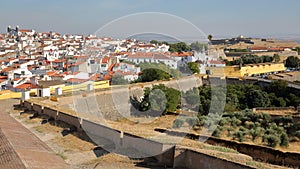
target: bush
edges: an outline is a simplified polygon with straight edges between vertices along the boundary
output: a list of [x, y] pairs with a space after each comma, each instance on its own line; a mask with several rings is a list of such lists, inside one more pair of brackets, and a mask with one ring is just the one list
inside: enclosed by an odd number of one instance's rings
[[203, 126], [204, 125], [206, 120], [207, 120], [207, 116], [198, 116], [197, 120], [195, 122], [196, 124], [194, 125]]
[[300, 131], [297, 131], [295, 135], [296, 137], [300, 139]]
[[286, 148], [289, 144], [289, 138], [287, 134], [286, 133], [282, 133], [284, 134], [281, 134], [280, 139], [280, 146], [285, 146]]
[[224, 126], [230, 123], [230, 118], [229, 120], [226, 116], [226, 118], [222, 118], [219, 123], [220, 126]]
[[184, 122], [184, 120], [180, 119], [176, 119], [173, 124], [173, 128], [179, 128], [183, 126]]
[[252, 129], [256, 127], [256, 124], [253, 122], [249, 122], [247, 126], [248, 129]]
[[227, 137], [231, 137], [231, 132], [235, 130], [233, 129], [235, 128], [229, 127], [227, 129]]
[[215, 137], [219, 138], [221, 133], [220, 129], [218, 127], [213, 133], [212, 135]]
[[280, 139], [277, 135], [273, 135], [269, 134], [271, 135], [265, 135], [263, 139], [263, 140], [267, 142], [267, 145], [274, 148], [275, 147], [280, 143]]
[[252, 141], [254, 141], [259, 135], [259, 131], [256, 129], [251, 129], [249, 132], [252, 137]]
[[191, 127], [193, 127], [196, 123], [196, 119], [194, 118], [188, 118], [185, 120], [189, 125]]
[[245, 136], [244, 132], [240, 131], [238, 131], [236, 132], [234, 137], [237, 138], [238, 138], [239, 142], [243, 142], [244, 140], [244, 134]]
[[235, 127], [240, 126], [241, 122], [240, 120], [235, 117], [233, 117], [231, 123], [232, 126]]

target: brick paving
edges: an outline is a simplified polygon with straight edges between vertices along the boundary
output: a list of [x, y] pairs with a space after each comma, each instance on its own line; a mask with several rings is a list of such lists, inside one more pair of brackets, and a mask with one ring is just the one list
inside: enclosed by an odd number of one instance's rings
[[1, 130], [0, 131], [0, 168], [11, 169], [26, 169], [26, 168], [23, 164], [21, 160], [15, 151], [14, 151], [12, 146], [7, 139]]
[[22, 169], [26, 168], [31, 169], [40, 169], [44, 168], [51, 169], [65, 169], [70, 168], [68, 164], [60, 157], [54, 152], [43, 142], [26, 128], [7, 113], [1, 111], [0, 114], [0, 169]]

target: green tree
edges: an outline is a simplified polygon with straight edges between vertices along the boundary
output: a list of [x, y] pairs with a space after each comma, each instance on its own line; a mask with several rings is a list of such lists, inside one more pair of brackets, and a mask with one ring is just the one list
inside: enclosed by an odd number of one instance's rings
[[266, 141], [268, 146], [272, 147], [276, 147], [280, 142], [280, 139], [277, 135], [271, 134], [267, 135], [265, 135], [263, 139], [264, 140]]
[[200, 104], [200, 99], [199, 92], [198, 88], [194, 88], [188, 91], [184, 94], [184, 97], [187, 103], [192, 106], [196, 106]]
[[160, 43], [156, 40], [151, 40], [150, 43], [153, 44], [158, 44]]
[[216, 128], [212, 134], [212, 136], [219, 138], [221, 133], [220, 129], [218, 128]]
[[180, 97], [181, 93], [177, 90], [172, 88], [169, 88], [162, 84], [158, 85], [155, 85], [151, 88], [153, 89], [147, 88], [145, 88], [144, 93], [144, 98], [141, 103], [140, 106], [140, 110], [145, 111], [151, 109], [155, 111], [162, 111], [164, 116], [167, 112], [175, 112], [180, 102]]
[[207, 44], [203, 44], [198, 42], [198, 41], [191, 43], [190, 47], [191, 49], [199, 52], [203, 50], [206, 51], [208, 48]]
[[238, 139], [239, 142], [243, 142], [244, 140], [245, 133], [244, 132], [239, 130], [240, 131], [237, 131], [234, 135], [234, 137]]
[[296, 50], [299, 56], [300, 54], [300, 47], [296, 47], [295, 50], [295, 52]]
[[[145, 63], [141, 63], [138, 65], [137, 66], [141, 67], [142, 72], [147, 69], [155, 69], [159, 70], [158, 69], [168, 74], [173, 78], [178, 78], [182, 76], [182, 75], [180, 71], [176, 69], [172, 69], [166, 65], [162, 63], [153, 63], [143, 62]], [[158, 79], [153, 78], [156, 80]], [[167, 78], [166, 80], [168, 80]]]
[[170, 52], [178, 52], [178, 53], [190, 51], [191, 50], [190, 46], [189, 46], [184, 42], [177, 42], [179, 43], [169, 44], [170, 48], [169, 49]]
[[297, 57], [293, 56], [289, 56], [286, 60], [285, 63], [285, 67], [292, 68], [298, 68], [300, 63], [300, 59]]
[[264, 132], [264, 129], [260, 127], [256, 127], [258, 128], [252, 128], [249, 132], [252, 137], [252, 141], [253, 141], [257, 138], [261, 136]]
[[152, 110], [155, 111], [163, 112], [165, 110], [167, 103], [168, 102], [166, 97], [163, 91], [162, 91], [158, 89], [154, 89], [156, 90], [152, 90], [149, 97], [149, 100], [151, 107]]
[[271, 56], [264, 55], [263, 57], [262, 55], [262, 61], [263, 63], [270, 62], [271, 62], [275, 59]]
[[187, 118], [185, 121], [189, 124], [190, 127], [194, 127], [196, 125], [197, 119], [198, 118], [189, 117], [191, 118]]
[[195, 73], [199, 74], [200, 72], [199, 64], [198, 64], [194, 62], [189, 62], [188, 65], [189, 68], [192, 73], [195, 74]]
[[171, 78], [171, 75], [168, 73], [162, 70], [153, 68], [148, 68], [150, 69], [146, 69], [142, 71], [142, 75], [140, 77], [141, 81], [144, 82], [150, 82], [156, 80], [167, 80]]
[[124, 85], [129, 83], [129, 81], [123, 78], [125, 77], [121, 75], [116, 74], [118, 75], [114, 75], [112, 79], [111, 80], [111, 84], [114, 85]]
[[266, 107], [270, 106], [270, 100], [267, 93], [261, 90], [253, 89], [254, 88], [250, 89], [247, 93], [247, 103], [249, 108], [262, 107]]
[[280, 146], [283, 146], [287, 147], [289, 144], [289, 138], [287, 134], [286, 133], [282, 133], [280, 137]]
[[280, 56], [278, 54], [274, 54], [273, 58], [274, 58], [275, 63], [281, 62], [280, 61]]
[[184, 122], [184, 120], [180, 119], [176, 119], [173, 123], [173, 128], [179, 128], [183, 126]]
[[277, 81], [272, 81], [268, 87], [267, 85], [266, 91], [269, 93], [275, 93], [276, 97], [286, 97], [286, 95], [290, 92], [286, 91], [288, 90], [288, 83], [286, 81], [280, 80], [275, 80]]
[[211, 41], [213, 37], [211, 34], [209, 35], [208, 36], [208, 40]]

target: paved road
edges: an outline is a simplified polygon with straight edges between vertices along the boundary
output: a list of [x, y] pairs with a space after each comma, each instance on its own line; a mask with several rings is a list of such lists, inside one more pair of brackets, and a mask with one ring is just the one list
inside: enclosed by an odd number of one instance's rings
[[[0, 102], [1, 107], [0, 110], [0, 143], [1, 141], [0, 150], [0, 168], [11, 169], [21, 169], [25, 168], [32, 169], [41, 169], [45, 168], [50, 169], [66, 169], [70, 168], [68, 164], [54, 152], [43, 142], [26, 128], [7, 113], [10, 111], [14, 104], [20, 102], [16, 100], [4, 100]], [[10, 160], [13, 159], [13, 161]]]

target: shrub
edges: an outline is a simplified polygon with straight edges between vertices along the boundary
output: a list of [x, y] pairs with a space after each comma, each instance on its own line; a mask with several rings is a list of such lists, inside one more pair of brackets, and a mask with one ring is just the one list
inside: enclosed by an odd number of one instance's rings
[[259, 131], [256, 129], [251, 129], [249, 132], [252, 137], [252, 141], [254, 141], [259, 135]]
[[182, 119], [176, 119], [173, 124], [174, 129], [175, 128], [179, 128], [183, 126], [184, 122]]
[[280, 146], [286, 146], [286, 148], [289, 144], [289, 138], [287, 134], [286, 133], [282, 133], [280, 137]]
[[220, 129], [218, 128], [215, 130], [214, 131], [212, 135], [215, 137], [219, 138], [221, 133]]
[[188, 118], [185, 120], [189, 125], [191, 127], [193, 127], [196, 123], [196, 119], [194, 118]]
[[231, 127], [228, 127], [227, 130], [227, 137], [230, 137], [231, 136], [231, 132], [235, 130]]
[[231, 123], [233, 127], [235, 127], [240, 126], [241, 122], [240, 120], [235, 117], [233, 117]]
[[237, 131], [234, 136], [236, 138], [238, 138], [239, 142], [243, 142], [244, 140], [244, 132], [240, 131]]
[[195, 121], [196, 125], [203, 126], [204, 125], [207, 118], [207, 116], [198, 116], [197, 120]]
[[256, 126], [257, 125], [253, 122], [248, 122], [247, 127], [249, 129], [254, 129]]
[[219, 123], [220, 126], [224, 126], [230, 123], [230, 119], [229, 121], [227, 117], [226, 118], [222, 118]]
[[300, 131], [297, 131], [295, 135], [297, 137], [300, 139]]
[[276, 147], [280, 142], [280, 138], [276, 135], [268, 134], [270, 135], [265, 135], [263, 140], [266, 141], [267, 141], [267, 145], [271, 147]]

